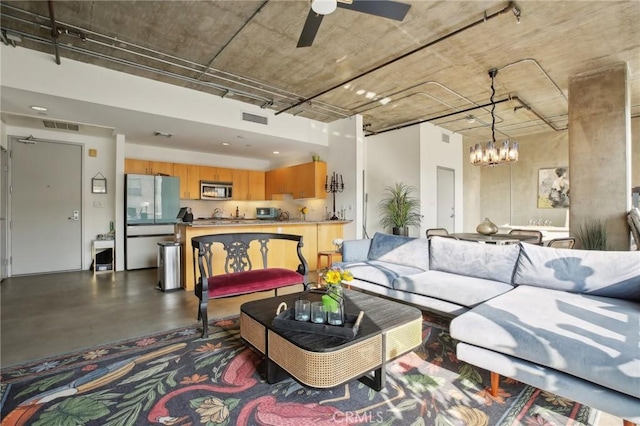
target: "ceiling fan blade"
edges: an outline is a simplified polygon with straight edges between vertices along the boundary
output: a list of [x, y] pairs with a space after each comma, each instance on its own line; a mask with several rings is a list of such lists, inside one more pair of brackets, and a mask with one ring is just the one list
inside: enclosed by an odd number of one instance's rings
[[338, 2], [338, 7], [364, 13], [382, 17], [399, 21], [403, 20], [411, 6], [411, 5], [390, 0], [355, 0], [350, 4], [348, 3]]
[[324, 16], [316, 13], [311, 9], [310, 9], [298, 42], [297, 47], [308, 47], [312, 45]]

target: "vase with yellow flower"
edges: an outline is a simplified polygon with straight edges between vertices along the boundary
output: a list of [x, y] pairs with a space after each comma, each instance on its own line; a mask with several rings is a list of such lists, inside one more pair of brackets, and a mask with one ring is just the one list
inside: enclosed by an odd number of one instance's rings
[[302, 221], [306, 221], [306, 215], [308, 212], [308, 208], [305, 206], [298, 208], [298, 210], [301, 214], [301, 219]]
[[334, 267], [321, 272], [321, 278], [326, 284], [326, 293], [322, 297], [322, 301], [324, 308], [327, 313], [327, 322], [332, 325], [343, 325], [345, 321], [345, 315], [343, 293], [342, 283], [353, 280], [353, 276], [351, 272], [338, 267]]

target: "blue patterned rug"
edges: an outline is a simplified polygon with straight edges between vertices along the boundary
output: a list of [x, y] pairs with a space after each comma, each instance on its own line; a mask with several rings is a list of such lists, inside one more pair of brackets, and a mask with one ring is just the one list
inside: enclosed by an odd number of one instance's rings
[[290, 378], [270, 386], [262, 378], [260, 357], [240, 341], [238, 317], [212, 321], [209, 339], [200, 339], [198, 326], [164, 332], [1, 370], [2, 425], [99, 425], [103, 426], [140, 425], [299, 425], [358, 424], [395, 425], [594, 425], [599, 412], [582, 405], [502, 377], [498, 398], [488, 392], [489, 373], [460, 361], [455, 357], [455, 343], [448, 334], [446, 319], [424, 315], [423, 342], [420, 347], [387, 365], [387, 386], [378, 393], [356, 381], [328, 390], [307, 389]]

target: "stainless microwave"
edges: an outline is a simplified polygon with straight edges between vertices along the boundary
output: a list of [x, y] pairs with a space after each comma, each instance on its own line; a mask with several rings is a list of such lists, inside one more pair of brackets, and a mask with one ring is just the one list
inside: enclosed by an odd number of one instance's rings
[[213, 182], [201, 181], [200, 184], [201, 193], [200, 195], [200, 199], [205, 200], [228, 200], [232, 199], [233, 192], [231, 187], [233, 186], [231, 182]]

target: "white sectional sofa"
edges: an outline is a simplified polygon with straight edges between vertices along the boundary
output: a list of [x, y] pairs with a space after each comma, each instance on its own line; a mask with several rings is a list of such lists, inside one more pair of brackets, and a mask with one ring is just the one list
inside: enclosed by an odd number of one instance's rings
[[476, 243], [438, 237], [427, 240], [378, 233], [370, 240], [352, 240], [343, 242], [343, 262], [335, 265], [351, 270], [354, 276], [351, 286], [455, 317], [450, 324], [450, 335], [458, 341], [457, 356], [462, 360], [498, 374], [506, 376], [602, 410], [634, 423], [640, 423], [640, 252], [609, 252], [557, 249], [527, 244], [504, 246]]

